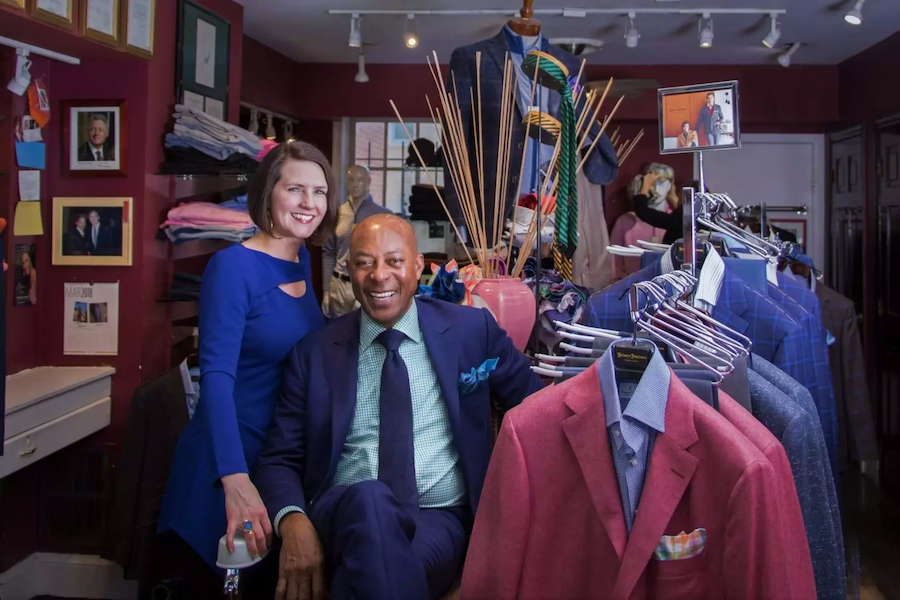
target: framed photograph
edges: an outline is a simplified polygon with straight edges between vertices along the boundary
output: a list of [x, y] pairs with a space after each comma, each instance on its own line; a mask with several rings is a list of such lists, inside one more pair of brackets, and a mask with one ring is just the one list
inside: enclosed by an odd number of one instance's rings
[[66, 266], [82, 265], [89, 266], [132, 266], [132, 198], [65, 198], [55, 197], [53, 201], [53, 249], [52, 264]]
[[63, 170], [66, 176], [124, 176], [126, 172], [127, 145], [126, 140], [127, 117], [125, 100], [104, 101], [100, 100], [63, 101], [63, 147], [64, 151]]
[[176, 59], [176, 99], [178, 103], [186, 104], [185, 97], [191, 98], [204, 97], [206, 104], [211, 99], [221, 103], [221, 113], [228, 116], [230, 24], [217, 15], [189, 0], [181, 0], [179, 13], [177, 54]]
[[805, 249], [806, 247], [806, 239], [807, 221], [804, 219], [769, 219], [769, 224], [779, 235], [782, 241], [791, 241], [789, 235], [787, 240], [782, 232], [787, 232], [796, 238], [796, 243]]
[[69, 30], [74, 29], [74, 0], [32, 0], [31, 11], [31, 15], [36, 19], [56, 25]]
[[696, 152], [708, 150], [740, 148], [739, 112], [738, 107], [738, 81], [728, 81], [716, 83], [658, 89], [660, 154], [666, 154]]
[[123, 33], [124, 47], [127, 52], [149, 59], [153, 58], [154, 52], [156, 4], [156, 0], [122, 0], [122, 24], [121, 29]]
[[114, 46], [119, 46], [120, 34], [120, 0], [81, 0], [81, 7], [82, 11], [81, 18], [81, 32], [84, 37]]
[[25, 0], [0, 0], [0, 4], [5, 5], [12, 6], [21, 9], [25, 10]]
[[15, 278], [14, 293], [14, 305], [19, 306], [37, 305], [36, 244], [15, 244], [15, 265], [14, 274]]

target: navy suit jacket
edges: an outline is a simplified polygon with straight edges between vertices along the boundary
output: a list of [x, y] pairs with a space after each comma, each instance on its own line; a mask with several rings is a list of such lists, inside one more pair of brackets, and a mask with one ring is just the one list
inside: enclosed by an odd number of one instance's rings
[[[475, 165], [478, 140], [473, 120], [472, 97], [478, 103], [476, 53], [481, 52], [481, 94], [482, 122], [489, 131], [483, 137], [483, 170], [487, 217], [484, 222], [488, 230], [492, 230], [497, 173], [498, 137], [488, 125], [493, 126], [501, 122], [503, 72], [505, 56], [510, 51], [505, 33], [501, 30], [496, 36], [471, 45], [457, 48], [452, 53], [449, 67], [450, 73], [444, 81], [450, 92], [455, 84], [470, 161]], [[590, 183], [605, 185], [611, 183], [618, 175], [618, 161], [614, 147], [605, 132], [582, 169]], [[520, 188], [518, 173], [524, 151], [525, 127], [522, 123], [523, 115], [516, 102], [509, 156], [510, 173], [507, 188], [507, 208], [512, 211]], [[578, 74], [581, 61], [571, 54], [550, 43], [544, 51], [565, 64], [572, 79]], [[448, 207], [457, 223], [464, 223], [458, 197], [445, 165], [445, 195]], [[559, 119], [560, 93], [550, 90], [547, 94], [548, 112]], [[595, 139], [601, 127], [595, 122], [591, 129], [591, 140]], [[586, 101], [585, 93], [575, 112], [580, 115]], [[473, 169], [473, 179], [478, 193], [477, 171]], [[610, 106], [607, 98], [605, 110]]]
[[[290, 354], [273, 422], [254, 480], [273, 521], [278, 512], [286, 506], [295, 505], [307, 510], [332, 483], [352, 421], [356, 405], [360, 324], [360, 311], [356, 310], [305, 337]], [[445, 401], [472, 511], [477, 508], [492, 449], [491, 398], [495, 399], [507, 410], [544, 386], [539, 377], [530, 371], [531, 362], [513, 344], [487, 311], [424, 298], [416, 298], [420, 328]], [[458, 389], [459, 376], [491, 358], [498, 358], [499, 362], [487, 381], [462, 397]]]
[[[811, 389], [816, 387], [816, 376], [811, 344], [805, 329], [767, 297], [749, 286], [726, 265], [719, 298], [711, 316], [728, 327], [750, 338], [753, 345], [753, 351], [776, 365], [800, 383]], [[626, 292], [632, 283], [649, 280], [661, 274], [661, 262], [656, 262], [590, 297], [587, 321], [589, 326], [627, 332], [633, 331]]]

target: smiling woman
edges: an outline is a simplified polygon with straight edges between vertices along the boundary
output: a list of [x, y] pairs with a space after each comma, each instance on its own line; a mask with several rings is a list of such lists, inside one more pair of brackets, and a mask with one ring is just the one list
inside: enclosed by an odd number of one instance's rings
[[[219, 537], [227, 533], [230, 549], [236, 532], [242, 530], [251, 554], [265, 555], [271, 544], [272, 526], [251, 478], [272, 416], [285, 357], [301, 338], [322, 326], [323, 319], [314, 295], [309, 293], [311, 272], [306, 240], [322, 240], [332, 233], [338, 210], [337, 195], [328, 161], [317, 148], [301, 142], [278, 145], [265, 156], [250, 186], [247, 209], [260, 232], [248, 240], [219, 252], [212, 257], [202, 279], [199, 318], [199, 346], [202, 395], [194, 415], [179, 441], [160, 519], [160, 532], [170, 531], [173, 543], [202, 557], [210, 567], [208, 580], [188, 592], [188, 597], [214, 597], [221, 594], [221, 573], [214, 568]], [[248, 573], [247, 597], [274, 597], [276, 555]]]

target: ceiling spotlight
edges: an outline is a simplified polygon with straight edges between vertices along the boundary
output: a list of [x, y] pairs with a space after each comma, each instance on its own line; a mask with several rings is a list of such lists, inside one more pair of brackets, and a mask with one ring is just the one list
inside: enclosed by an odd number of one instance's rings
[[778, 56], [777, 60], [780, 65], [786, 68], [790, 66], [791, 62], [791, 56], [801, 47], [801, 43], [793, 43], [785, 52]]
[[355, 78], [355, 82], [360, 83], [365, 83], [369, 82], [369, 78], [365, 70], [365, 61], [364, 54], [362, 48], [360, 48], [358, 59], [358, 72]]
[[625, 34], [626, 46], [629, 48], [633, 48], [637, 47], [640, 35], [634, 23], [635, 13], [631, 11], [628, 15], [628, 27]]
[[857, 0], [853, 8], [845, 14], [845, 21], [853, 25], [859, 25], [863, 22], [862, 9], [865, 0]]
[[358, 48], [362, 46], [361, 29], [361, 18], [359, 14], [353, 14], [351, 18], [351, 26], [348, 44], [351, 47]]
[[765, 47], [772, 48], [776, 45], [780, 37], [781, 32], [776, 19], [776, 15], [773, 13], [770, 17], [770, 32], [762, 42]]
[[[712, 47], [713, 40], [714, 36], [713, 31], [713, 22], [710, 13], [704, 13], [698, 23], [700, 46], [702, 48], [708, 48]], [[704, 19], [707, 23], [704, 28], [703, 24]]]
[[417, 24], [414, 14], [408, 14], [404, 29], [404, 37], [405, 45], [409, 48], [415, 48], [418, 46], [419, 42], [417, 31]]
[[276, 132], [274, 122], [274, 118], [272, 113], [266, 113], [266, 138], [269, 140], [276, 140]]

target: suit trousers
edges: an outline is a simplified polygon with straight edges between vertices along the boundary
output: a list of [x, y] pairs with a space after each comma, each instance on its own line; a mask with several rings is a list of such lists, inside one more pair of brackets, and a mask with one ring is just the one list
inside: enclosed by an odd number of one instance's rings
[[421, 509], [414, 514], [404, 509], [384, 483], [375, 480], [362, 482], [349, 486], [335, 486], [326, 491], [309, 510], [308, 514], [323, 545], [331, 584], [331, 599], [413, 600], [438, 599], [448, 591], [460, 575], [472, 522], [468, 507]]

